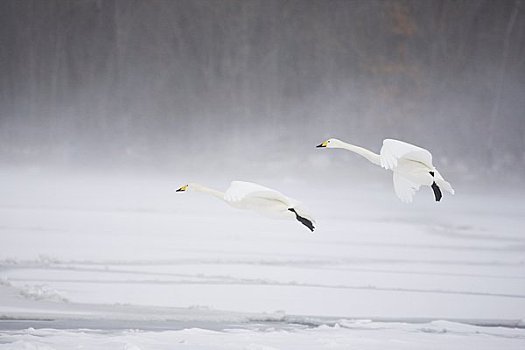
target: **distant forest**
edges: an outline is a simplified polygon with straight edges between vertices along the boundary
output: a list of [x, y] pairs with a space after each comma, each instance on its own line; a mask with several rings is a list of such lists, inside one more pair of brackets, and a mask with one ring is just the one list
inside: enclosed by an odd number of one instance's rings
[[1, 0], [0, 9], [0, 163], [21, 163], [44, 159], [66, 163], [103, 157], [118, 162], [127, 158], [181, 152], [235, 152], [248, 142], [277, 147], [279, 140], [288, 139], [291, 149], [300, 147], [293, 139], [310, 138], [320, 141], [327, 136], [338, 136], [366, 146], [379, 146], [382, 137], [396, 137], [426, 146], [439, 153], [460, 154], [463, 161], [489, 164], [492, 170], [515, 168], [525, 170], [525, 2], [517, 0], [338, 1], [334, 0], [147, 0]]

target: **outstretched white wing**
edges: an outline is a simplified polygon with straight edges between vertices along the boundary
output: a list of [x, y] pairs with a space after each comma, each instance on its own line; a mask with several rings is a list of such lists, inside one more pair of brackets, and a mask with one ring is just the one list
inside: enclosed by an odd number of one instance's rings
[[423, 163], [424, 164], [431, 169], [433, 169], [432, 160], [432, 156], [428, 150], [422, 148], [402, 141], [390, 139], [385, 139], [380, 152], [381, 162], [381, 166], [386, 169], [394, 169], [398, 164], [399, 159], [403, 158]]
[[395, 192], [398, 197], [403, 202], [408, 203], [412, 202], [413, 198], [415, 194], [419, 189], [420, 185], [415, 183], [402, 175], [396, 172], [394, 172], [393, 176], [393, 180]]
[[225, 200], [232, 203], [239, 202], [251, 197], [251, 198], [256, 197], [274, 200], [279, 201], [286, 205], [292, 205], [294, 201], [288, 197], [277, 191], [254, 183], [241, 181], [232, 181], [229, 188], [227, 190], [224, 195]]

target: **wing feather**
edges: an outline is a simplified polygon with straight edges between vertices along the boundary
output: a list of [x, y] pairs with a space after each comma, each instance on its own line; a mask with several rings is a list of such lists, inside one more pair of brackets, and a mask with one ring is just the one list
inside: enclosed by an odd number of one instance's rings
[[396, 194], [402, 202], [408, 203], [412, 202], [415, 194], [421, 186], [417, 184], [396, 172], [394, 172], [393, 177], [394, 188]]
[[232, 181], [224, 196], [225, 200], [231, 202], [239, 202], [247, 198], [252, 197], [256, 197], [277, 200], [282, 202], [288, 205], [292, 206], [296, 201], [288, 197], [277, 191], [258, 184], [242, 181]]
[[420, 162], [432, 169], [433, 168], [432, 161], [432, 154], [427, 150], [422, 148], [402, 141], [390, 139], [385, 139], [380, 152], [381, 160], [381, 166], [386, 169], [394, 169], [398, 164], [399, 159], [404, 158], [406, 159]]

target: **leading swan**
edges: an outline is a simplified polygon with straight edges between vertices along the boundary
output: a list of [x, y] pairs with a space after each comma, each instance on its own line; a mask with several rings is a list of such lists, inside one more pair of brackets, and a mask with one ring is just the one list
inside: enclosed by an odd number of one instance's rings
[[442, 189], [454, 195], [454, 190], [448, 182], [446, 181], [432, 164], [432, 155], [428, 150], [402, 141], [391, 139], [385, 139], [379, 155], [361, 147], [350, 144], [334, 138], [331, 138], [316, 147], [331, 148], [339, 148], [349, 150], [362, 156], [374, 164], [393, 171], [393, 182], [396, 195], [404, 202], [412, 202], [414, 194], [422, 186], [428, 186], [432, 188], [436, 201], [440, 201], [442, 197]]
[[267, 215], [294, 218], [313, 232], [315, 228], [315, 222], [311, 216], [305, 213], [297, 200], [288, 197], [277, 191], [254, 183], [241, 181], [232, 181], [229, 188], [224, 193], [195, 183], [191, 183], [181, 187], [175, 192], [194, 191], [207, 193], [220, 199], [235, 208], [252, 210]]

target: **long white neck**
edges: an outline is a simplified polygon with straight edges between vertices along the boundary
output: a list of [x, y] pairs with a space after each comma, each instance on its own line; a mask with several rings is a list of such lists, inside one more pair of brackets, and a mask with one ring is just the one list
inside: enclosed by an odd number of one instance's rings
[[224, 193], [217, 190], [212, 189], [201, 185], [199, 184], [192, 184], [191, 186], [190, 184], [190, 189], [194, 191], [199, 192], [207, 193], [222, 200], [224, 200]]
[[339, 141], [338, 146], [336, 147], [345, 149], [351, 151], [360, 155], [367, 159], [371, 162], [377, 165], [381, 165], [380, 156], [380, 155], [361, 147], [346, 143], [347, 142]]

